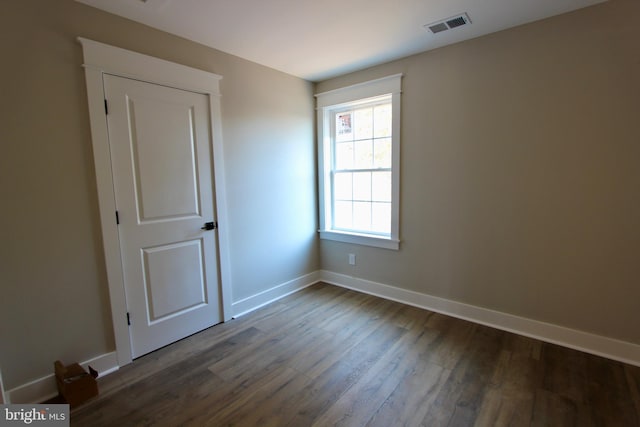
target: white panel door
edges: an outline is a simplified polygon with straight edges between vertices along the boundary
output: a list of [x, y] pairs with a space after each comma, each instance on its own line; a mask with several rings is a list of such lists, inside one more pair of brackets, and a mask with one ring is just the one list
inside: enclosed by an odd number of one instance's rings
[[115, 76], [104, 75], [104, 87], [108, 105], [108, 129], [119, 223], [118, 227], [127, 304], [131, 324], [129, 328], [133, 358], [138, 357], [222, 321], [220, 303], [216, 231], [204, 229], [206, 223], [214, 222], [214, 209], [209, 101], [205, 95]]

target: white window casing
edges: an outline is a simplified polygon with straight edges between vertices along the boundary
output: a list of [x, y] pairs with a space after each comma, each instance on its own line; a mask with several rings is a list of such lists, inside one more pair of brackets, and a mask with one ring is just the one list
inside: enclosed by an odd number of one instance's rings
[[[402, 73], [322, 93], [316, 94], [317, 102], [318, 148], [320, 238], [344, 242], [397, 250], [400, 242], [399, 208], [400, 186], [400, 109], [401, 85]], [[335, 131], [333, 121], [337, 111], [377, 102], [385, 97], [390, 98], [392, 112], [391, 127], [391, 196], [390, 233], [364, 232], [334, 227], [334, 202], [332, 180], [334, 169]]]

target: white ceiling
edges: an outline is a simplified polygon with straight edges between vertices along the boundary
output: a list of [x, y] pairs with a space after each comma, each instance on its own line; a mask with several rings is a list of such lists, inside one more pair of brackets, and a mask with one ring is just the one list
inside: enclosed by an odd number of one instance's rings
[[[252, 61], [312, 81], [318, 81], [399, 58], [599, 3], [606, 0], [76, 0], [83, 3]], [[469, 14], [472, 24], [433, 35], [424, 29], [424, 25], [465, 12]]]

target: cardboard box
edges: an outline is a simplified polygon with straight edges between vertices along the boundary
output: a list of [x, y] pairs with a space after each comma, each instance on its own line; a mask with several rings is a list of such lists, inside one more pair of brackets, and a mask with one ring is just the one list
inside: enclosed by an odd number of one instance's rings
[[97, 376], [97, 372], [89, 367], [91, 373], [88, 372], [77, 363], [75, 363], [65, 367], [59, 360], [54, 363], [56, 381], [59, 393], [72, 408], [93, 397], [98, 395]]

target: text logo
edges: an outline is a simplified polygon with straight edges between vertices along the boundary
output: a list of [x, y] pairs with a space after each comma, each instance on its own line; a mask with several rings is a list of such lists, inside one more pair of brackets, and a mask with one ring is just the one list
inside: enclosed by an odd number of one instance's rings
[[69, 405], [65, 404], [54, 404], [50, 405], [42, 404], [8, 404], [6, 405], [1, 405], [0, 418], [0, 427], [9, 426], [22, 426], [26, 425], [41, 426], [63, 426], [67, 427], [70, 425], [69, 420]]

